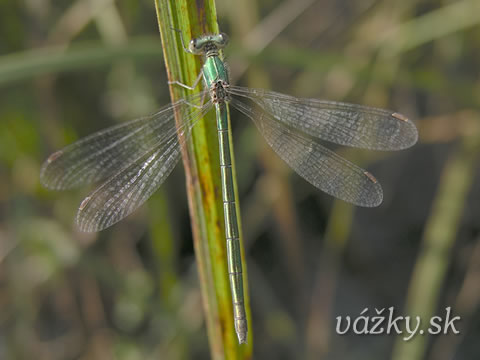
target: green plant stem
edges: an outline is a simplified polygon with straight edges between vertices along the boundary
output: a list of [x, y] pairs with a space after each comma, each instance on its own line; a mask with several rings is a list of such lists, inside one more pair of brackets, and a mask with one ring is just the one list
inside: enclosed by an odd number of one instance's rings
[[[245, 359], [251, 357], [252, 343], [251, 330], [246, 345], [239, 346], [234, 327], [230, 288], [228, 277], [221, 183], [220, 176], [218, 141], [214, 114], [210, 113], [194, 127], [191, 139], [182, 150], [182, 154], [187, 182], [187, 189], [196, 257], [198, 266], [205, 315], [210, 345], [213, 359]], [[191, 38], [207, 33], [218, 33], [214, 1], [194, 2], [183, 0], [155, 0], [160, 31], [164, 52], [164, 57], [169, 81], [175, 80], [188, 84], [193, 84], [201, 70], [202, 59], [185, 52], [180, 41], [182, 35], [186, 44]], [[170, 87], [172, 101], [177, 101], [189, 91], [174, 85]], [[245, 293], [248, 323], [251, 324], [247, 287]], [[246, 265], [243, 260], [244, 279], [246, 279]], [[171, 29], [173, 28], [181, 30], [181, 35]], [[181, 124], [181, 119], [177, 118], [177, 123]]]

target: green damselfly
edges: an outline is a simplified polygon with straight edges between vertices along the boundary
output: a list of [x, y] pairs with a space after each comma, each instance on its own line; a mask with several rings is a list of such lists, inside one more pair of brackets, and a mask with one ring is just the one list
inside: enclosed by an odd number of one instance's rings
[[[240, 343], [246, 342], [247, 326], [244, 306], [241, 256], [231, 161], [230, 136], [228, 126], [227, 109], [228, 103], [252, 120], [275, 152], [302, 177], [321, 190], [333, 196], [356, 205], [368, 207], [379, 206], [383, 197], [381, 186], [371, 174], [341, 157], [321, 144], [321, 140], [341, 145], [376, 150], [398, 150], [407, 148], [416, 143], [418, 135], [415, 125], [403, 115], [387, 110], [338, 102], [296, 98], [270, 91], [230, 85], [226, 68], [219, 51], [228, 43], [227, 35], [221, 34], [207, 35], [192, 40], [185, 50], [196, 55], [203, 55], [205, 60], [202, 72], [205, 88], [201, 92], [169, 105], [154, 114], [100, 131], [78, 141], [51, 155], [41, 168], [41, 182], [48, 188], [61, 190], [99, 181], [104, 183], [81, 202], [76, 219], [81, 230], [91, 232], [107, 228], [130, 214], [150, 197], [170, 174], [179, 159], [183, 139], [188, 139], [194, 126], [211, 108], [215, 108], [218, 133], [223, 200], [229, 271], [236, 331]], [[177, 128], [174, 119], [176, 112], [183, 118], [183, 124]]]

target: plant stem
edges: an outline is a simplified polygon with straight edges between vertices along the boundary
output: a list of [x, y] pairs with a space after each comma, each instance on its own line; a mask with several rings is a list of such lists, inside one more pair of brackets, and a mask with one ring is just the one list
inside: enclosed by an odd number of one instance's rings
[[[232, 306], [228, 275], [221, 184], [220, 180], [219, 153], [215, 117], [210, 113], [193, 128], [191, 139], [182, 150], [183, 161], [187, 180], [187, 189], [195, 250], [199, 273], [205, 316], [212, 355], [213, 359], [245, 359], [251, 357], [252, 343], [251, 330], [246, 345], [239, 346], [234, 329]], [[190, 39], [206, 33], [218, 33], [215, 8], [213, 0], [206, 0], [202, 2], [193, 2], [185, 0], [155, 0], [159, 25], [168, 77], [170, 81], [176, 80], [186, 84], [193, 84], [201, 70], [201, 58], [185, 52], [180, 41], [182, 35], [186, 45]], [[189, 91], [174, 85], [170, 87], [172, 101], [177, 101]], [[248, 322], [251, 324], [248, 293], [245, 288], [245, 301]], [[246, 279], [246, 264], [243, 260], [244, 279]], [[181, 35], [172, 29], [180, 29]], [[181, 119], [177, 118], [177, 123], [181, 124]], [[244, 255], [242, 249], [242, 260]]]

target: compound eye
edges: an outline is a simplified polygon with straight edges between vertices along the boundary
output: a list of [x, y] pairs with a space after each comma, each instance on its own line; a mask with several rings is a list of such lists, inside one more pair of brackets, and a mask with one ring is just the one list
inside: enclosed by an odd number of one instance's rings
[[200, 50], [198, 46], [198, 44], [197, 39], [192, 39], [189, 44], [189, 51], [192, 53], [198, 53]]
[[229, 40], [228, 36], [224, 33], [221, 33], [217, 36], [219, 36], [219, 45], [223, 47], [226, 46]]

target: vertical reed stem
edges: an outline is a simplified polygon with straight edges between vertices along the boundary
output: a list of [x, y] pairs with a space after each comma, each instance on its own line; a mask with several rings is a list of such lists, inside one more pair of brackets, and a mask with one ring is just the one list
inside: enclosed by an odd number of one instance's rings
[[[251, 330], [246, 345], [239, 346], [235, 332], [227, 264], [221, 183], [220, 176], [218, 143], [215, 118], [212, 111], [194, 127], [191, 139], [182, 151], [183, 162], [187, 180], [187, 189], [196, 257], [198, 266], [205, 315], [210, 345], [213, 359], [246, 359], [251, 357], [252, 345]], [[180, 35], [171, 28], [179, 29], [186, 44], [191, 39], [206, 33], [218, 33], [214, 0], [195, 1], [179, 0], [155, 0], [159, 25], [168, 77], [170, 81], [177, 80], [186, 84], [193, 84], [201, 70], [202, 58], [185, 52], [180, 41]], [[174, 85], [170, 87], [173, 102], [192, 92]], [[251, 325], [248, 292], [246, 286], [245, 295], [248, 321]], [[243, 260], [243, 267], [246, 271], [246, 265]], [[177, 123], [181, 123], [181, 119], [177, 119]], [[200, 91], [200, 87], [194, 91]]]

